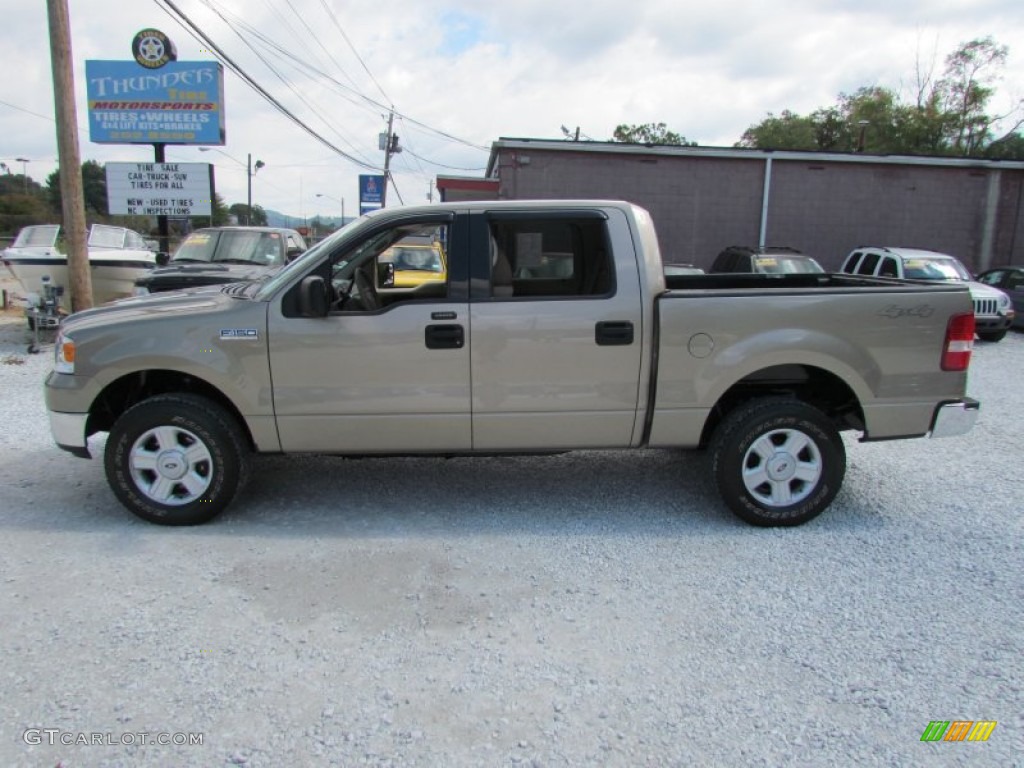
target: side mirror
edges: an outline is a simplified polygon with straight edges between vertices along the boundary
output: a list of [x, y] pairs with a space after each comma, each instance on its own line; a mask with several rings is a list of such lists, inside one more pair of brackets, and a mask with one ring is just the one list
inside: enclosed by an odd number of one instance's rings
[[164, 266], [168, 264], [170, 259], [170, 254], [167, 252], [159, 251], [156, 255], [156, 262], [158, 266]]
[[286, 256], [286, 263], [289, 263], [302, 254], [304, 251], [303, 249], [296, 247], [292, 247], [287, 249]]
[[378, 285], [382, 288], [393, 288], [395, 284], [395, 268], [393, 263], [377, 263], [377, 269]]
[[314, 318], [324, 317], [328, 314], [329, 306], [326, 284], [322, 276], [312, 275], [306, 277], [301, 281], [299, 291], [299, 307], [300, 313], [303, 317]]

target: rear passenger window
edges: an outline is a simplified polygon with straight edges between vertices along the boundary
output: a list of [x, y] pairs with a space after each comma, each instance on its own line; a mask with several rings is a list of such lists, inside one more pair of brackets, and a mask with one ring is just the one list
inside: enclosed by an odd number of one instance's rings
[[489, 222], [491, 241], [491, 296], [497, 298], [602, 296], [612, 294], [614, 286], [614, 273], [603, 219], [591, 218], [567, 219], [517, 219], [493, 220]]
[[855, 252], [849, 256], [840, 269], [843, 273], [852, 274], [856, 273], [856, 269], [859, 262], [863, 255], [861, 252]]
[[856, 274], [863, 275], [873, 275], [880, 258], [880, 255], [876, 253], [867, 253], [863, 259], [857, 267]]
[[898, 277], [898, 268], [895, 259], [887, 256], [883, 260], [880, 268], [877, 275], [884, 277]]

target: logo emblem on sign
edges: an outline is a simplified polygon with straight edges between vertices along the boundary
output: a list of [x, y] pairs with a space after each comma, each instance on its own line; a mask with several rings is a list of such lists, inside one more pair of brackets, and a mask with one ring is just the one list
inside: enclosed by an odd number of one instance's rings
[[132, 53], [138, 64], [149, 69], [157, 69], [162, 67], [170, 61], [177, 61], [176, 49], [172, 41], [165, 34], [157, 29], [143, 29], [134, 36], [132, 44]]

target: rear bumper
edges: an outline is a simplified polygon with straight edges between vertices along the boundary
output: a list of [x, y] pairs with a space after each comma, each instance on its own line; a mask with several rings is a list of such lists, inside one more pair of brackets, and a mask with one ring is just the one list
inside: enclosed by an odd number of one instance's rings
[[930, 436], [934, 438], [950, 437], [965, 434], [973, 428], [980, 412], [980, 402], [971, 398], [965, 398], [959, 401], [941, 404], [935, 409]]

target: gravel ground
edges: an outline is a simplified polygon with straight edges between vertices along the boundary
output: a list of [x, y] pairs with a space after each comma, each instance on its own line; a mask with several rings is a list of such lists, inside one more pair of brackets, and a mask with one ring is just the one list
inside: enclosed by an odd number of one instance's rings
[[[101, 462], [77, 460], [52, 446], [41, 397], [49, 355], [27, 355], [23, 321], [7, 317], [0, 333], [0, 766], [666, 766], [1024, 766], [1024, 568], [1021, 555], [1022, 415], [1019, 393], [1024, 376], [1024, 334], [976, 347], [969, 392], [984, 402], [980, 423], [966, 438], [849, 445], [850, 466], [844, 488], [825, 515], [796, 530], [759, 530], [734, 520], [709, 486], [701, 456], [669, 451], [578, 453], [548, 458], [347, 460], [272, 456], [258, 460], [253, 480], [227, 513], [203, 528], [170, 530], [139, 521], [118, 505], [105, 483]], [[922, 732], [931, 720], [994, 720], [999, 723], [986, 743], [921, 743]], [[152, 744], [159, 734], [201, 734], [202, 745]]]

